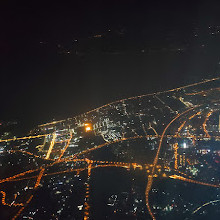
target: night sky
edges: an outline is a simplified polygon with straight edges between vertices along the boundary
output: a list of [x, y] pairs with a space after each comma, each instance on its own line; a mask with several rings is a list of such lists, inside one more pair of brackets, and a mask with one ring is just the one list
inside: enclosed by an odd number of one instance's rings
[[[107, 103], [118, 99], [170, 88], [218, 75], [220, 58], [220, 42], [218, 38], [211, 40], [204, 34], [209, 25], [220, 25], [220, 4], [212, 1], [132, 1], [126, 0], [96, 1], [76, 1], [71, 1], [25, 1], [1, 1], [0, 12], [1, 30], [0, 34], [1, 82], [0, 90], [1, 94], [0, 120], [17, 120], [24, 127], [32, 127], [40, 123], [48, 122], [55, 118], [60, 119], [71, 117]], [[196, 28], [199, 28], [202, 37], [196, 40], [192, 37]], [[202, 54], [198, 46], [205, 43], [209, 42], [209, 46]], [[172, 52], [175, 48], [185, 48], [183, 53]], [[97, 35], [103, 35], [100, 37], [93, 37]]]

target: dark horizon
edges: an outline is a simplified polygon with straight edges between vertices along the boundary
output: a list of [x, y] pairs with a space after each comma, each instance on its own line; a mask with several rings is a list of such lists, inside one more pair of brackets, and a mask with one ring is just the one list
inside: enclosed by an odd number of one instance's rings
[[[200, 80], [217, 76], [219, 71], [219, 63], [218, 47], [216, 43], [218, 39], [211, 40], [207, 34], [210, 25], [216, 26], [220, 25], [219, 12], [218, 14], [219, 4], [196, 1], [179, 3], [175, 2], [165, 3], [146, 1], [137, 2], [129, 1], [114, 2], [110, 1], [82, 2], [77, 1], [73, 3], [33, 4], [29, 2], [23, 3], [3, 3], [1, 9], [3, 33], [0, 38], [1, 57], [2, 63], [1, 67], [2, 79], [1, 91], [2, 97], [1, 104], [0, 120], [17, 120], [24, 126], [31, 127], [37, 124], [50, 121], [54, 118], [61, 119], [77, 115], [112, 101], [131, 96], [144, 94], [176, 87]], [[201, 50], [200, 45], [207, 42], [209, 45], [204, 54]], [[198, 38], [193, 38], [194, 32], [198, 28], [200, 33]]]

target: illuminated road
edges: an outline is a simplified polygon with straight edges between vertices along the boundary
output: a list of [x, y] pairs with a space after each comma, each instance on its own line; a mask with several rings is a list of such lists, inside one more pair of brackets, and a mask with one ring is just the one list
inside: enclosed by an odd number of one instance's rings
[[[73, 130], [69, 129], [65, 134], [61, 134], [66, 137], [62, 140], [58, 132], [53, 131], [42, 134], [23, 137], [0, 140], [0, 143], [22, 143], [20, 141], [36, 139], [42, 141], [48, 139], [49, 148], [38, 155], [28, 151], [30, 149], [25, 149], [13, 148], [7, 152], [13, 154], [19, 153], [19, 154], [33, 157], [42, 161], [43, 165], [35, 169], [31, 169], [0, 180], [0, 184], [10, 182], [14, 182], [34, 180], [32, 192], [25, 201], [16, 203], [17, 195], [15, 195], [14, 200], [10, 203], [7, 198], [8, 193], [3, 190], [0, 191], [2, 197], [1, 201], [2, 205], [10, 207], [18, 207], [19, 209], [12, 219], [14, 220], [19, 217], [24, 210], [31, 202], [43, 179], [47, 177], [49, 178], [61, 174], [74, 172], [78, 174], [81, 172], [87, 172], [87, 178], [85, 184], [85, 196], [83, 208], [84, 220], [90, 220], [90, 207], [91, 203], [90, 194], [90, 179], [93, 174], [92, 170], [102, 168], [113, 167], [126, 169], [129, 173], [130, 170], [142, 170], [146, 172], [147, 180], [145, 192], [146, 206], [149, 213], [152, 219], [156, 219], [155, 214], [152, 210], [149, 200], [154, 178], [168, 178], [177, 181], [183, 181], [189, 183], [201, 185], [209, 187], [220, 188], [220, 185], [208, 183], [201, 181], [197, 181], [187, 174], [179, 170], [179, 156], [182, 156], [180, 161], [186, 161], [189, 165], [193, 164], [190, 158], [180, 155], [178, 151], [180, 147], [178, 144], [178, 140], [183, 138], [192, 140], [192, 142], [209, 139], [216, 140], [220, 140], [220, 135], [210, 135], [207, 130], [207, 122], [215, 110], [211, 110], [207, 111], [204, 104], [198, 105], [193, 105], [193, 107], [188, 107], [183, 111], [175, 111], [161, 99], [156, 95], [164, 94], [170, 92], [178, 91], [205, 83], [215, 81], [220, 79], [220, 77], [177, 88], [156, 93], [133, 97], [116, 101], [100, 107], [86, 113], [84, 115], [91, 113], [120, 102], [137, 99], [148, 96], [153, 96], [171, 112], [172, 116], [163, 127], [161, 131], [153, 123], [145, 124], [142, 120], [141, 115], [139, 115], [140, 127], [143, 132], [138, 131], [133, 128], [131, 130], [132, 136], [125, 137], [125, 135], [113, 139], [113, 141], [109, 141], [102, 136], [105, 142], [101, 144], [90, 146], [86, 146], [73, 154], [65, 154], [68, 152], [71, 142], [75, 138]], [[147, 141], [152, 140], [158, 141], [155, 155], [152, 162], [143, 164], [127, 162], [116, 161], [94, 160], [90, 159], [90, 153], [99, 149], [128, 141], [142, 139]], [[158, 163], [164, 141], [164, 139], [174, 139], [175, 142], [173, 146], [174, 164], [173, 168], [166, 164]], [[192, 130], [183, 133], [183, 131], [188, 125], [190, 121], [206, 113], [205, 120], [201, 126], [203, 130], [202, 135], [193, 133]], [[65, 169], [54, 172], [48, 170], [57, 164], [72, 163], [72, 168]], [[60, 120], [37, 126], [40, 128], [47, 126], [54, 126], [59, 123], [63, 123], [67, 120]], [[202, 95], [214, 90], [208, 90], [185, 94], [189, 96]], [[85, 130], [87, 133], [92, 132], [93, 128], [91, 124], [84, 121]], [[214, 200], [201, 206], [194, 211], [193, 214], [200, 210], [203, 207], [214, 202], [218, 202], [220, 200]], [[178, 124], [174, 133], [167, 133], [174, 123]], [[204, 105], [204, 110], [194, 111]], [[146, 133], [151, 129], [152, 136]], [[44, 147], [45, 144], [39, 145]], [[57, 145], [60, 148], [56, 149]], [[172, 172], [172, 175], [168, 174]]]
[[220, 200], [212, 200], [214, 201], [210, 201], [197, 208], [198, 209], [194, 210], [192, 214], [194, 214], [204, 207], [208, 205], [213, 204], [219, 202], [220, 202]]
[[148, 180], [147, 185], [145, 192], [146, 198], [146, 203], [150, 216], [151, 214], [152, 219], [155, 219], [154, 215], [151, 210], [151, 208], [149, 204], [149, 194], [152, 187], [153, 182], [153, 178], [155, 170], [156, 164], [157, 166], [158, 159], [160, 152], [164, 136], [167, 130], [173, 122], [179, 118], [181, 116], [190, 111], [194, 109], [196, 107], [193, 107], [179, 114], [173, 119], [170, 122], [165, 128], [161, 136], [159, 143], [158, 149], [156, 155], [154, 159], [152, 172], [151, 175], [148, 176]]

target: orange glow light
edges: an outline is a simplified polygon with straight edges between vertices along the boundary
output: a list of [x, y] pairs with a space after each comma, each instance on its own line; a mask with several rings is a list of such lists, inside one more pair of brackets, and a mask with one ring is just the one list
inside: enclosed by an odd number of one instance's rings
[[90, 131], [91, 131], [91, 126], [90, 128], [89, 126], [85, 128], [87, 132]]
[[86, 123], [84, 124], [85, 128], [85, 131], [88, 132], [92, 130], [92, 125], [90, 123]]

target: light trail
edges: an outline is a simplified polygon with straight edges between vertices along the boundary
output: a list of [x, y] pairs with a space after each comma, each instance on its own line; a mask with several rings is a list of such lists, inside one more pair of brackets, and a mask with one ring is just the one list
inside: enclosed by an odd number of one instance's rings
[[159, 155], [161, 148], [163, 139], [166, 132], [170, 125], [181, 116], [190, 111], [194, 109], [199, 106], [197, 106], [190, 108], [183, 112], [178, 114], [175, 118], [170, 121], [170, 122], [165, 128], [161, 136], [159, 143], [158, 149], [156, 155], [154, 159], [152, 172], [151, 175], [148, 176], [148, 180], [146, 190], [145, 189], [146, 201], [147, 208], [149, 212], [149, 213], [153, 220], [155, 220], [154, 214], [152, 213], [151, 208], [149, 204], [149, 193], [151, 189], [153, 181], [153, 179], [155, 168], [157, 164]]
[[220, 202], [220, 200], [212, 200], [214, 201], [210, 201], [197, 208], [197, 209], [192, 212], [192, 214], [194, 214], [200, 210], [202, 208], [210, 204], [211, 204], [215, 203]]
[[195, 116], [201, 115], [202, 112], [200, 111], [195, 114], [189, 117], [189, 120], [193, 119]]
[[191, 166], [192, 164], [188, 158], [186, 160], [189, 165]]
[[49, 148], [46, 156], [45, 159], [49, 159], [51, 152], [54, 146], [56, 137], [56, 133], [53, 133], [53, 137], [51, 143], [50, 142], [50, 147]]
[[0, 144], [2, 142], [7, 142], [21, 140], [29, 139], [33, 139], [43, 137], [50, 135], [52, 134], [43, 134], [41, 135], [32, 136], [22, 137], [16, 138], [6, 139], [0, 140]]
[[[137, 168], [141, 168], [146, 167], [146, 169], [148, 169], [154, 165], [150, 164], [146, 164], [142, 165], [135, 163], [116, 162], [110, 161], [94, 161], [90, 160], [93, 164], [98, 163], [100, 163], [100, 165], [93, 165], [91, 168], [93, 169], [103, 167], [120, 167], [124, 168], [129, 169], [132, 167], [135, 169]], [[67, 170], [50, 173], [44, 173], [43, 175], [44, 177], [52, 175], [57, 175], [70, 172], [80, 172], [85, 170], [88, 168], [79, 168], [77, 169], [67, 169]], [[12, 179], [9, 181], [7, 182], [12, 182], [26, 180], [37, 178], [38, 178], [38, 175], [34, 175], [36, 176], [33, 176], [21, 178], [17, 179], [19, 178]], [[77, 161], [86, 162], [87, 159], [78, 160], [78, 159], [76, 160], [70, 160], [67, 162], [73, 162]], [[160, 165], [159, 167], [158, 165], [157, 169], [161, 169]]]
[[[93, 169], [103, 167], [123, 167], [127, 169], [130, 168], [131, 164], [131, 163], [112, 162], [106, 161], [97, 161], [97, 162], [101, 163], [105, 163], [107, 164], [95, 165], [91, 167]], [[72, 172], [81, 172], [85, 170], [87, 170], [87, 168], [80, 168], [76, 169], [69, 169], [61, 171], [50, 173], [45, 173], [44, 172], [43, 177], [54, 175], [57, 175]], [[36, 178], [38, 178], [38, 175], [36, 175], [34, 176], [26, 177], [22, 178], [12, 179], [8, 182], [12, 182], [19, 181], [28, 180]], [[95, 163], [96, 161], [92, 161]], [[82, 161], [85, 162], [85, 160]], [[138, 168], [140, 166], [139, 164]]]
[[203, 126], [203, 129], [207, 137], [210, 138], [211, 137], [208, 132], [206, 128], [207, 124], [207, 120], [208, 121], [210, 116], [213, 114], [213, 110], [211, 110], [207, 115], [204, 122], [202, 126]]
[[[46, 159], [40, 156], [34, 154], [30, 152], [22, 150], [9, 150], [9, 153], [16, 153], [17, 152], [29, 155], [43, 160], [46, 160]], [[54, 159], [50, 159], [48, 158], [47, 160], [52, 160]]]
[[153, 130], [156, 136], [158, 136], [158, 134], [155, 128], [153, 127], [152, 127], [151, 123], [149, 128]]
[[12, 206], [16, 206], [14, 207], [19, 206], [24, 206], [24, 204], [22, 203], [12, 203], [10, 204], [5, 202], [6, 193], [4, 191], [0, 191], [0, 194], [2, 194], [2, 202], [1, 200], [2, 205], [11, 207]]
[[178, 169], [178, 143], [175, 143], [174, 146], [174, 151], [175, 163], [174, 167], [177, 171]]
[[68, 142], [67, 141], [69, 140], [63, 140], [59, 141], [54, 142], [57, 144]]
[[173, 175], [169, 176], [169, 178], [181, 180], [183, 181], [197, 184], [207, 186], [218, 188], [220, 188], [220, 185], [217, 185], [203, 182], [194, 180], [192, 179], [187, 178], [177, 175]]
[[[64, 173], [77, 172], [81, 172], [87, 169], [85, 168], [80, 168], [76, 169], [69, 169], [62, 171], [55, 172], [51, 173], [44, 173], [43, 176], [44, 177], [55, 175], [64, 174]], [[38, 177], [38, 175], [33, 176], [24, 178], [16, 179], [11, 180], [10, 182], [27, 180], [33, 179]]]
[[135, 129], [131, 129], [132, 132], [137, 136], [139, 136], [137, 132], [136, 133]]
[[185, 120], [180, 126], [178, 129], [178, 133], [181, 131], [184, 126], [186, 122]]
[[85, 198], [84, 209], [84, 220], [88, 220], [90, 218], [89, 216], [90, 212], [89, 214], [90, 204], [89, 206], [90, 198], [90, 181], [91, 173], [92, 165], [92, 161], [91, 161], [87, 159], [86, 162], [87, 160], [88, 166], [88, 173], [87, 180], [85, 184], [86, 186]]
[[[190, 120], [199, 115], [201, 115], [201, 111], [198, 111], [198, 112], [194, 114], [188, 118]], [[182, 129], [186, 123], [186, 119], [180, 126], [178, 129], [178, 133], [181, 132]]]
[[199, 92], [191, 93], [187, 93], [185, 94], [191, 96], [194, 95], [206, 94], [214, 90], [220, 90], [220, 87], [216, 87], [218, 88], [213, 88], [206, 90], [201, 91]]
[[[35, 192], [39, 186], [40, 183], [44, 173], [45, 169], [45, 167], [41, 167], [43, 168], [40, 168], [40, 171], [35, 184], [34, 186], [34, 190], [33, 191]], [[17, 213], [12, 219], [13, 220], [15, 220], [21, 213], [24, 209], [31, 201], [33, 197], [33, 192], [32, 194], [29, 198], [24, 205]], [[46, 159], [48, 159], [50, 156], [51, 151], [54, 145], [56, 137], [56, 133], [54, 131], [53, 136], [53, 138], [52, 138], [50, 146], [48, 150], [48, 152], [45, 158]]]
[[22, 207], [12, 219], [13, 220], [15, 220], [18, 216], [19, 218], [19, 216], [26, 206], [29, 204], [33, 197], [33, 196], [32, 194], [25, 204], [26, 205]]
[[62, 149], [62, 152], [59, 157], [58, 160], [59, 162], [61, 159], [61, 158], [69, 146], [70, 142], [72, 138], [72, 133], [70, 133], [70, 137], [67, 141], [67, 143], [64, 149], [63, 151]]
[[52, 125], [62, 122], [67, 121], [65, 120], [58, 120], [60, 121], [55, 121], [47, 123], [46, 124], [38, 125], [38, 127], [43, 127], [48, 125]]
[[32, 173], [36, 171], [40, 170], [40, 168], [38, 168], [34, 170], [29, 170], [15, 175], [4, 179], [1, 179], [0, 182], [1, 183], [7, 182], [18, 177], [23, 176], [27, 174]]
[[[30, 173], [36, 172], [42, 169], [42, 168], [43, 167], [32, 170], [29, 170], [15, 175], [7, 178], [3, 179], [0, 180], [0, 183], [9, 182], [13, 180], [14, 181], [15, 181], [17, 177], [23, 176]], [[56, 164], [64, 162], [69, 162], [74, 161], [72, 162], [79, 161], [86, 161], [83, 159], [74, 159], [70, 160], [64, 160], [56, 161], [52, 163], [45, 166], [45, 168], [47, 168], [55, 165]]]
[[154, 97], [156, 98], [166, 107], [173, 113], [175, 113], [175, 111], [161, 99], [156, 95]]
[[[34, 190], [35, 192], [38, 187], [42, 178], [43, 174], [45, 170], [45, 168], [42, 168], [40, 171], [35, 184], [34, 186]], [[32, 194], [23, 206], [12, 219], [13, 220], [15, 220], [21, 213], [24, 209], [31, 201], [33, 197], [33, 192]]]
[[191, 178], [192, 177], [187, 175], [187, 174], [175, 169], [173, 170], [177, 172], [178, 172], [178, 173], [187, 177], [187, 178]]

